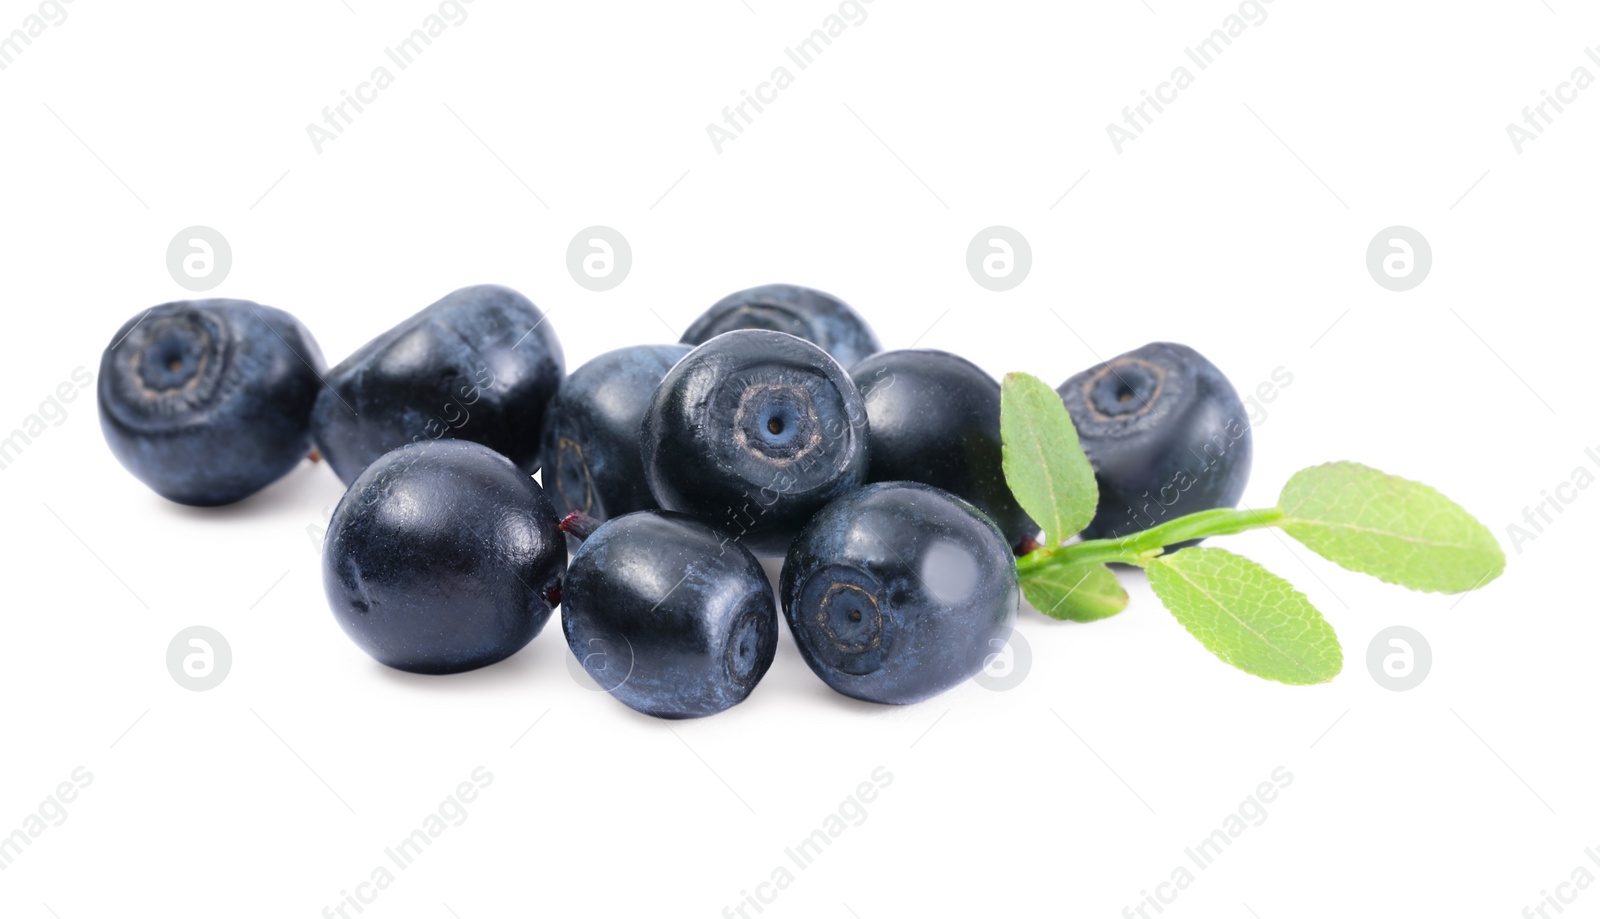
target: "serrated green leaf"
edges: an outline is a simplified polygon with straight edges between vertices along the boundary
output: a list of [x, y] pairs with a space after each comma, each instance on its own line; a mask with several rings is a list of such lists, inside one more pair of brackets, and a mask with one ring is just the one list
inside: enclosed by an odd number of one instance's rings
[[1332, 627], [1301, 593], [1289, 583], [1248, 559], [1217, 548], [1190, 548], [1152, 559], [1147, 567], [1151, 588], [1175, 617], [1203, 645], [1227, 663], [1261, 678], [1298, 686], [1331, 681], [1342, 669], [1342, 650]]
[[1416, 590], [1450, 593], [1472, 590], [1501, 575], [1506, 557], [1492, 533], [1470, 514], [1431, 487], [1352, 462], [1336, 462], [1308, 468], [1296, 473], [1283, 488], [1279, 506], [1285, 517], [1280, 523], [1283, 530], [1318, 554], [1346, 568]]
[[1021, 587], [1027, 602], [1040, 612], [1054, 619], [1087, 622], [1115, 615], [1127, 606], [1129, 597], [1112, 571], [1105, 564], [1092, 563], [1080, 565], [1049, 566], [1029, 573], [1021, 579]]
[[1093, 470], [1081, 447], [1073, 424], [1058, 394], [1036, 377], [1021, 373], [1007, 374], [1002, 385], [1001, 431], [1003, 448], [1002, 467], [1008, 485], [1021, 507], [1044, 529], [1047, 545], [1055, 547], [1082, 530], [1092, 520], [1099, 497]]

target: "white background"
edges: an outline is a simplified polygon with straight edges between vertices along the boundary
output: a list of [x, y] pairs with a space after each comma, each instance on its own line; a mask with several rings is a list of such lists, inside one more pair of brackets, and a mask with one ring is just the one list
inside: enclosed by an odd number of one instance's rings
[[[1340, 570], [1266, 532], [1222, 542], [1290, 579], [1324, 611], [1345, 644], [1345, 672], [1325, 687], [1283, 688], [1219, 664], [1127, 572], [1128, 610], [1092, 626], [1021, 614], [1032, 667], [1014, 691], [965, 686], [917, 707], [878, 707], [845, 700], [816, 681], [785, 637], [770, 673], [746, 704], [698, 723], [654, 722], [573, 680], [556, 622], [514, 659], [471, 675], [430, 679], [384, 670], [346, 640], [325, 607], [312, 535], [342, 491], [328, 469], [307, 464], [255, 499], [215, 512], [165, 504], [121, 469], [103, 444], [90, 391], [0, 473], [6, 600], [0, 620], [0, 834], [16, 829], [80, 765], [94, 781], [0, 876], [0, 913], [11, 918], [320, 916], [481, 764], [494, 782], [365, 915], [473, 919], [512, 915], [720, 916], [785, 864], [796, 876], [760, 916], [1124, 915], [1280, 765], [1294, 781], [1164, 916], [1520, 916], [1600, 846], [1592, 735], [1598, 612], [1588, 585], [1600, 493], [1584, 492], [1536, 539], [1513, 549], [1507, 530], [1600, 446], [1592, 400], [1600, 89], [1589, 89], [1519, 154], [1505, 128], [1588, 60], [1600, 17], [1576, 1], [1276, 3], [1119, 156], [1105, 130], [1237, 7], [1227, 2], [937, 3], [879, 0], [720, 155], [705, 132], [837, 6], [768, 0], [536, 5], [479, 0], [320, 155], [305, 132], [438, 5], [428, 2], [76, 3], [0, 74], [5, 183], [0, 242], [6, 325], [0, 431], [20, 425], [79, 366], [93, 370], [117, 326], [147, 306], [188, 296], [166, 273], [165, 248], [180, 228], [208, 224], [231, 240], [235, 265], [216, 291], [294, 311], [333, 361], [453, 288], [484, 281], [514, 285], [550, 312], [572, 366], [620, 344], [671, 340], [707, 304], [737, 288], [780, 279], [833, 290], [870, 317], [887, 346], [955, 349], [996, 374], [1023, 369], [1051, 381], [1155, 338], [1195, 345], [1248, 391], [1281, 367], [1293, 374], [1258, 426], [1249, 504], [1268, 505], [1294, 469], [1344, 457], [1433, 484], [1492, 526], [1511, 559], [1504, 578], [1465, 599], [1415, 594]], [[582, 290], [564, 268], [572, 235], [594, 223], [616, 227], [632, 242], [633, 273], [610, 293]], [[1008, 293], [984, 291], [965, 272], [968, 241], [992, 224], [1013, 226], [1032, 242], [1033, 273]], [[1417, 228], [1433, 245], [1432, 275], [1407, 294], [1381, 289], [1364, 267], [1368, 241], [1395, 223]], [[218, 689], [190, 693], [167, 674], [167, 642], [196, 623], [219, 629], [233, 646], [233, 671]], [[1435, 655], [1427, 681], [1405, 694], [1380, 688], [1364, 662], [1371, 637], [1396, 623], [1422, 631]], [[806, 871], [784, 857], [881, 765], [894, 780]], [[37, 4], [4, 0], [0, 33], [18, 26]], [[1600, 909], [1597, 887], [1568, 910]]]

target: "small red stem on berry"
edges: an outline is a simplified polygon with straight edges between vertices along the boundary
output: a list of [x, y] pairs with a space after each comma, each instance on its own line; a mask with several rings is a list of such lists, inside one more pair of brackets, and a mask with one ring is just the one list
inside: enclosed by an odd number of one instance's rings
[[581, 540], [586, 539], [601, 525], [601, 521], [580, 511], [576, 511], [569, 514], [559, 522], [559, 527], [562, 531], [574, 536]]
[[1030, 536], [1025, 538], [1016, 545], [1013, 550], [1016, 557], [1020, 558], [1029, 554], [1041, 548], [1041, 544], [1034, 537]]

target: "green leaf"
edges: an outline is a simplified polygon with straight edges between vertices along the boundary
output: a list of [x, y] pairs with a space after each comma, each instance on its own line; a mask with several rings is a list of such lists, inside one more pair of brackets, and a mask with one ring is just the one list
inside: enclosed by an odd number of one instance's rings
[[1151, 588], [1180, 623], [1208, 649], [1228, 664], [1262, 678], [1297, 686], [1331, 681], [1342, 669], [1342, 650], [1333, 629], [1305, 597], [1290, 584], [1250, 560], [1218, 548], [1190, 548], [1152, 559], [1147, 566]]
[[1040, 612], [1054, 619], [1087, 622], [1115, 615], [1127, 606], [1129, 597], [1112, 571], [1104, 564], [1091, 563], [1080, 565], [1051, 565], [1029, 573], [1021, 579], [1021, 587], [1027, 602]]
[[1044, 529], [1047, 546], [1057, 546], [1086, 527], [1093, 517], [1099, 496], [1092, 467], [1079, 444], [1076, 430], [1058, 394], [1038, 378], [1020, 372], [1006, 375], [1002, 387], [1001, 429], [1003, 448], [1002, 465], [1006, 481], [1021, 507]]
[[1506, 557], [1492, 533], [1466, 511], [1429, 486], [1387, 474], [1355, 462], [1339, 462], [1307, 468], [1295, 474], [1284, 487], [1279, 505], [1284, 517], [1279, 525], [1291, 536], [1325, 558], [1351, 570], [1372, 575], [1384, 581], [1417, 590], [1450, 593], [1472, 590], [1502, 574]]

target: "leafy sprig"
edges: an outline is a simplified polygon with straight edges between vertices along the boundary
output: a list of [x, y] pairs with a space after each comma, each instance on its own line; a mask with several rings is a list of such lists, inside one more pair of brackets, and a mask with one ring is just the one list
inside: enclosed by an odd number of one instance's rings
[[1276, 507], [1258, 510], [1221, 508], [1183, 516], [1125, 537], [1066, 543], [1092, 520], [1099, 497], [1092, 466], [1080, 447], [1072, 421], [1056, 392], [1036, 377], [1016, 372], [1005, 377], [1002, 390], [1003, 465], [1008, 484], [1021, 506], [1045, 531], [1044, 545], [1017, 561], [1021, 588], [1030, 605], [1052, 618], [1085, 622], [1112, 616], [1127, 606], [1128, 597], [1107, 564], [1124, 563], [1145, 568], [1152, 591], [1189, 633], [1225, 662], [1261, 678], [1298, 685], [1328, 682], [1340, 672], [1344, 656], [1333, 628], [1301, 592], [1257, 563], [1213, 546], [1168, 550], [1168, 546], [1274, 526], [1331, 562], [1413, 590], [1452, 593], [1478, 589], [1503, 573], [1506, 558], [1490, 530], [1433, 488], [1352, 462], [1335, 462], [1300, 470], [1286, 483]]

